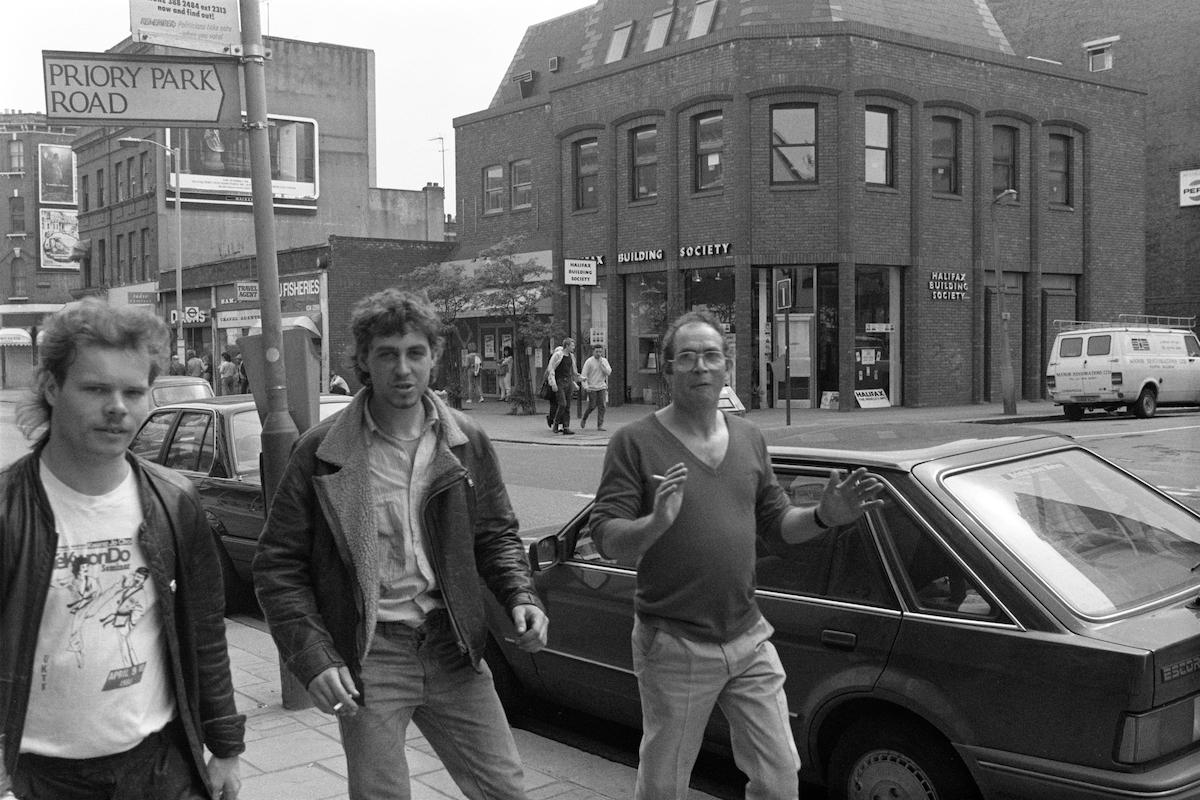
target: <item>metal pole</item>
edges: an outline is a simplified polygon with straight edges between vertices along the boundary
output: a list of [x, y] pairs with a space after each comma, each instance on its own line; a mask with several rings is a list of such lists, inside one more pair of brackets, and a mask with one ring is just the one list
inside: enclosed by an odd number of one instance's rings
[[[263, 44], [258, 0], [239, 0], [242, 24], [243, 70], [251, 167], [251, 185], [259, 282], [267, 406], [262, 433], [262, 482], [266, 506], [270, 507], [293, 445], [298, 437], [298, 429], [288, 411], [288, 392], [284, 360], [277, 252], [274, 224], [265, 77], [265, 49]], [[312, 705], [305, 689], [281, 661], [280, 667], [283, 708], [291, 710], [305, 708]], [[308, 387], [302, 386], [297, 389], [305, 393]]]
[[184, 315], [182, 281], [183, 277], [182, 266], [183, 259], [182, 252], [182, 213], [180, 176], [181, 172], [181, 147], [176, 147], [168, 149], [173, 160], [175, 182], [176, 258], [176, 291], [178, 352], [181, 363], [186, 363], [186, 344], [184, 338]]
[[791, 304], [785, 307], [784, 317], [785, 327], [785, 335], [784, 354], [785, 358], [784, 367], [786, 419], [786, 425], [791, 426], [791, 398], [790, 361], [790, 312]]
[[997, 313], [1000, 319], [1000, 352], [1001, 361], [1000, 368], [1004, 415], [1012, 416], [1017, 414], [1015, 389], [1015, 383], [1010, 344], [1008, 321], [1004, 300], [1005, 290], [1002, 266], [999, 259], [995, 207], [1016, 198], [1017, 194], [1015, 190], [1007, 189], [994, 199], [991, 206], [992, 250], [993, 266], [996, 276]]

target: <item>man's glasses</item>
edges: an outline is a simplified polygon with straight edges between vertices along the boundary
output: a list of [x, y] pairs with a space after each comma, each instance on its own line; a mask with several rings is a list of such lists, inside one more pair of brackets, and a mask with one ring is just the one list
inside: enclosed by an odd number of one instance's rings
[[677, 353], [675, 358], [671, 360], [680, 370], [690, 370], [695, 368], [702, 358], [707, 369], [716, 369], [724, 365], [726, 358], [724, 351], [714, 350], [708, 350], [701, 353], [693, 351], [682, 351]]

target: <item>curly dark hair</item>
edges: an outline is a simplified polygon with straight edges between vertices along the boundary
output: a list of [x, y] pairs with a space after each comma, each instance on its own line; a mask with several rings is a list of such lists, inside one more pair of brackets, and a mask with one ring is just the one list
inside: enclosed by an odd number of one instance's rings
[[428, 340], [435, 361], [439, 358], [443, 348], [442, 322], [434, 307], [422, 296], [395, 288], [388, 288], [363, 298], [354, 308], [351, 318], [351, 330], [354, 340], [353, 350], [349, 355], [349, 365], [361, 385], [370, 385], [370, 375], [362, 366], [366, 359], [373, 341], [378, 337], [397, 335], [405, 335], [410, 332], [420, 333]]
[[163, 320], [149, 312], [136, 308], [112, 305], [96, 298], [87, 298], [69, 305], [43, 320], [43, 340], [39, 347], [39, 362], [33, 376], [29, 395], [17, 409], [17, 423], [28, 439], [35, 438], [39, 429], [47, 426], [42, 436], [48, 436], [53, 409], [46, 397], [47, 388], [51, 381], [60, 386], [66, 381], [68, 371], [80, 347], [93, 346], [126, 350], [144, 350], [150, 357], [150, 383], [161, 373], [169, 348], [170, 330]]
[[695, 323], [709, 325], [721, 336], [724, 343], [723, 348], [727, 361], [732, 361], [733, 357], [730, 342], [726, 339], [723, 325], [715, 314], [706, 310], [695, 310], [684, 313], [674, 320], [668, 327], [663, 336], [661, 350], [667, 366], [673, 361], [675, 354], [675, 339], [679, 329], [686, 325]]

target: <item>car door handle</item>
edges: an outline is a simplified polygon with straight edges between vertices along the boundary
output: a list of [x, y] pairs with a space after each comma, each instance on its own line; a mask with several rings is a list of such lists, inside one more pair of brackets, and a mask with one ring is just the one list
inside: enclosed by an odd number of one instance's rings
[[851, 651], [856, 648], [857, 640], [856, 634], [848, 632], [827, 629], [821, 632], [821, 642], [825, 647], [836, 650]]

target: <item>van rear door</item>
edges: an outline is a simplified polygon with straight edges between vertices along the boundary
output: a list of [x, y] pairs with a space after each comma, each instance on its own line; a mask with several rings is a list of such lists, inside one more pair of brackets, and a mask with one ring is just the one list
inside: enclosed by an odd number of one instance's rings
[[1055, 378], [1055, 392], [1057, 400], [1064, 400], [1066, 395], [1077, 395], [1082, 393], [1082, 367], [1083, 337], [1079, 335], [1061, 335], [1056, 342], [1056, 351], [1051, 359], [1049, 371]]
[[1086, 336], [1081, 371], [1082, 391], [1079, 402], [1093, 402], [1105, 399], [1112, 399], [1113, 391], [1111, 382], [1117, 359], [1113, 355], [1113, 333], [1094, 333]]

